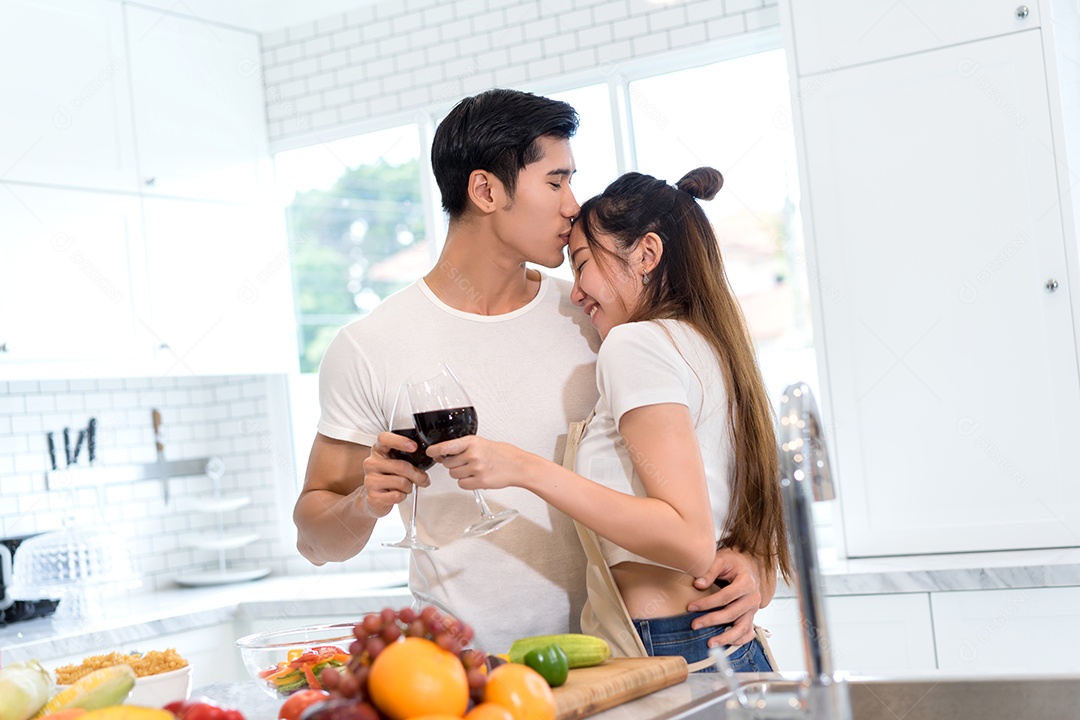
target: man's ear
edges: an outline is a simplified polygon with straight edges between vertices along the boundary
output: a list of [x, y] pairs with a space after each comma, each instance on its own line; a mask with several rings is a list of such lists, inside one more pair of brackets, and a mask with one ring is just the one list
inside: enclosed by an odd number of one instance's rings
[[490, 214], [497, 208], [502, 206], [505, 191], [500, 180], [487, 170], [475, 170], [469, 175], [468, 196], [472, 203], [484, 214]]
[[641, 271], [646, 273], [651, 272], [659, 263], [663, 253], [664, 247], [663, 241], [655, 232], [649, 232], [638, 242], [638, 250], [641, 254]]

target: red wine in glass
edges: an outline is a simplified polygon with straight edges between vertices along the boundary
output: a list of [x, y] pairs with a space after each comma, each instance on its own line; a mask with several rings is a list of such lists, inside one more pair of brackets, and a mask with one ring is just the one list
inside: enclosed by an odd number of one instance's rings
[[438, 410], [415, 413], [414, 420], [417, 428], [427, 444], [431, 445], [465, 436], [476, 434], [478, 427], [478, 419], [476, 411], [472, 406]]
[[420, 435], [415, 427], [392, 429], [392, 433], [403, 436], [417, 443], [418, 449], [412, 452], [400, 451], [395, 449], [389, 450], [389, 456], [394, 459], [404, 460], [421, 470], [426, 470], [434, 464], [434, 459], [426, 455], [427, 444]]

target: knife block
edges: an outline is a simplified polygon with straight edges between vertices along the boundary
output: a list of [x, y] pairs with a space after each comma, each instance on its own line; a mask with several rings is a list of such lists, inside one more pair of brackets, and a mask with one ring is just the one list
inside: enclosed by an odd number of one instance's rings
[[217, 551], [217, 570], [179, 574], [175, 579], [180, 586], [199, 587], [249, 581], [264, 577], [270, 573], [270, 568], [230, 568], [227, 557], [228, 551], [245, 547], [259, 540], [258, 532], [226, 532], [224, 528], [224, 515], [233, 512], [251, 503], [251, 497], [246, 495], [226, 495], [221, 492], [220, 481], [224, 474], [224, 462], [214, 457], [206, 466], [206, 474], [214, 482], [214, 493], [208, 498], [198, 498], [191, 503], [191, 509], [196, 512], [215, 515], [216, 532], [213, 536], [195, 535], [188, 538], [187, 545], [195, 549]]

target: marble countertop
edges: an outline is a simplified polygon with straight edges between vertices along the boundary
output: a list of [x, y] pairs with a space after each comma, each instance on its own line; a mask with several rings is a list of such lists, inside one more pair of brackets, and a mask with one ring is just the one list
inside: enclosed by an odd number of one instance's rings
[[[960, 591], [997, 589], [1080, 586], [1080, 547], [1051, 549], [966, 553], [840, 560], [822, 564], [826, 595], [850, 595]], [[792, 593], [784, 587], [784, 594], [778, 590], [778, 595]]]
[[272, 577], [252, 582], [197, 588], [177, 588], [152, 592], [132, 592], [100, 600], [104, 612], [89, 619], [65, 618], [59, 615], [16, 623], [0, 628], [0, 665], [35, 658], [44, 661], [66, 656], [99, 652], [101, 648], [120, 645], [137, 645], [139, 641], [240, 619], [343, 615], [347, 616], [411, 602], [411, 596], [406, 586], [407, 571], [351, 574], [323, 573], [302, 576]]
[[[17, 623], [0, 629], [0, 665], [34, 657], [45, 660], [95, 651], [107, 646], [136, 645], [139, 641], [240, 619], [315, 616], [349, 615], [407, 603], [411, 597], [405, 585], [406, 571], [350, 574], [323, 572], [300, 576], [272, 577], [248, 583], [202, 588], [176, 588], [154, 592], [137, 592], [111, 598], [102, 604], [108, 609], [91, 620], [76, 621], [55, 617]], [[1080, 586], [1080, 548], [842, 560], [823, 564], [825, 591], [830, 596]], [[793, 594], [790, 589], [781, 585], [776, 594], [781, 597]]]

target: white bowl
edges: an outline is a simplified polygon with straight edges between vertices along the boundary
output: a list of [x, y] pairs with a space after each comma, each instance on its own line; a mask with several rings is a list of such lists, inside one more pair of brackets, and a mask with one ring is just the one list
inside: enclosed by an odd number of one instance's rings
[[162, 673], [137, 678], [135, 685], [124, 704], [129, 705], [156, 708], [161, 708], [168, 703], [179, 700], [188, 700], [192, 689], [192, 668], [190, 664], [182, 668]]

